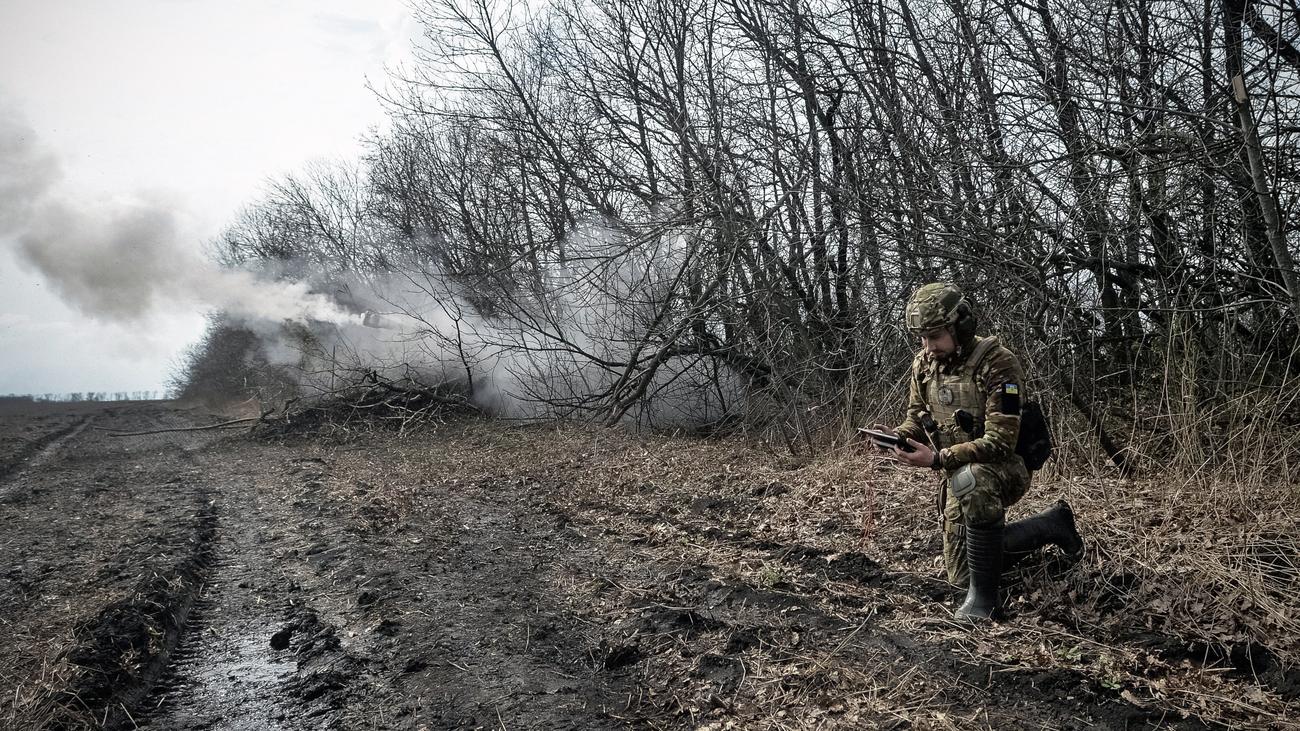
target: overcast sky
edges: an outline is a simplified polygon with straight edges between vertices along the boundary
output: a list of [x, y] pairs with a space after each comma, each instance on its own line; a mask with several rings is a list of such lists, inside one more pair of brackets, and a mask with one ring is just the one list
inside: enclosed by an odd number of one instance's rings
[[[402, 0], [0, 0], [0, 112], [20, 117], [61, 168], [60, 194], [64, 200], [109, 208], [122, 196], [143, 195], [168, 202], [177, 216], [179, 243], [196, 249], [231, 220], [239, 207], [255, 198], [264, 180], [299, 170], [312, 159], [354, 158], [367, 129], [383, 126], [383, 110], [366, 82], [383, 85], [385, 68], [403, 61], [418, 30]], [[0, 246], [0, 393], [160, 390], [177, 355], [201, 334], [203, 321], [199, 311], [169, 311], [126, 324], [93, 319], [61, 302], [47, 282]]]

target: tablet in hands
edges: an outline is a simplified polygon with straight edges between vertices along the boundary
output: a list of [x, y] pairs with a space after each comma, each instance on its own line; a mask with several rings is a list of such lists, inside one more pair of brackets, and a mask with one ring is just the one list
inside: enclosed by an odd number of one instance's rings
[[882, 449], [891, 449], [896, 447], [905, 452], [911, 452], [916, 450], [907, 441], [905, 437], [878, 430], [862, 427], [857, 430], [868, 438], [877, 446]]

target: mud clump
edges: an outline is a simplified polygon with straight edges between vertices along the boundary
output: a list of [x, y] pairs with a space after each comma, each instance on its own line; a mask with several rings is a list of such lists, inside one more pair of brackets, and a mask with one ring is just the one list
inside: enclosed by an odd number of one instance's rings
[[100, 719], [106, 728], [124, 721], [124, 709], [131, 707], [146, 692], [162, 672], [185, 627], [185, 622], [211, 561], [216, 528], [215, 515], [210, 508], [199, 515], [182, 559], [171, 572], [145, 580], [132, 595], [108, 604], [93, 618], [75, 628], [75, 644], [65, 652], [64, 659], [80, 671], [67, 693], [65, 717], [77, 717], [83, 714]]
[[879, 584], [886, 578], [886, 571], [878, 562], [861, 553], [853, 552], [846, 552], [835, 554], [807, 547], [793, 547], [782, 555], [783, 560], [797, 565], [814, 573], [822, 573], [830, 580], [852, 582], [870, 586]]
[[273, 650], [280, 651], [287, 649], [289, 647], [292, 636], [296, 628], [291, 625], [279, 630], [272, 635], [269, 641], [269, 645]]
[[315, 610], [309, 607], [296, 607], [291, 610], [288, 624], [273, 636], [273, 643], [285, 645], [281, 649], [291, 651], [296, 658], [297, 672], [283, 687], [283, 691], [300, 707], [304, 718], [319, 719], [324, 726], [347, 706], [352, 695], [357, 691], [354, 680], [362, 670], [362, 663], [343, 650], [337, 628], [323, 620]]

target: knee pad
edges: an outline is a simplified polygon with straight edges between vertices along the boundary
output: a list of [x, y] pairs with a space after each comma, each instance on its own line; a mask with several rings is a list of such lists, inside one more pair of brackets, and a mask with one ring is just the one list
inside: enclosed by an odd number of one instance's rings
[[983, 466], [969, 464], [963, 466], [953, 473], [949, 479], [949, 490], [960, 506], [964, 521], [968, 525], [988, 525], [1001, 522], [1005, 515], [1005, 507], [1002, 500], [1000, 483], [995, 472]]
[[971, 465], [967, 464], [962, 466], [950, 477], [949, 484], [952, 495], [959, 500], [962, 500], [973, 492], [977, 485], [977, 480]]

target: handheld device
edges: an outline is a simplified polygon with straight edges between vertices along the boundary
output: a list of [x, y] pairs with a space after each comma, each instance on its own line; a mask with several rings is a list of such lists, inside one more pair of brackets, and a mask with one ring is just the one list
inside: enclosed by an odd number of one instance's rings
[[879, 447], [883, 449], [889, 449], [896, 447], [905, 452], [911, 452], [916, 450], [907, 441], [905, 437], [890, 434], [885, 432], [863, 427], [857, 429]]

